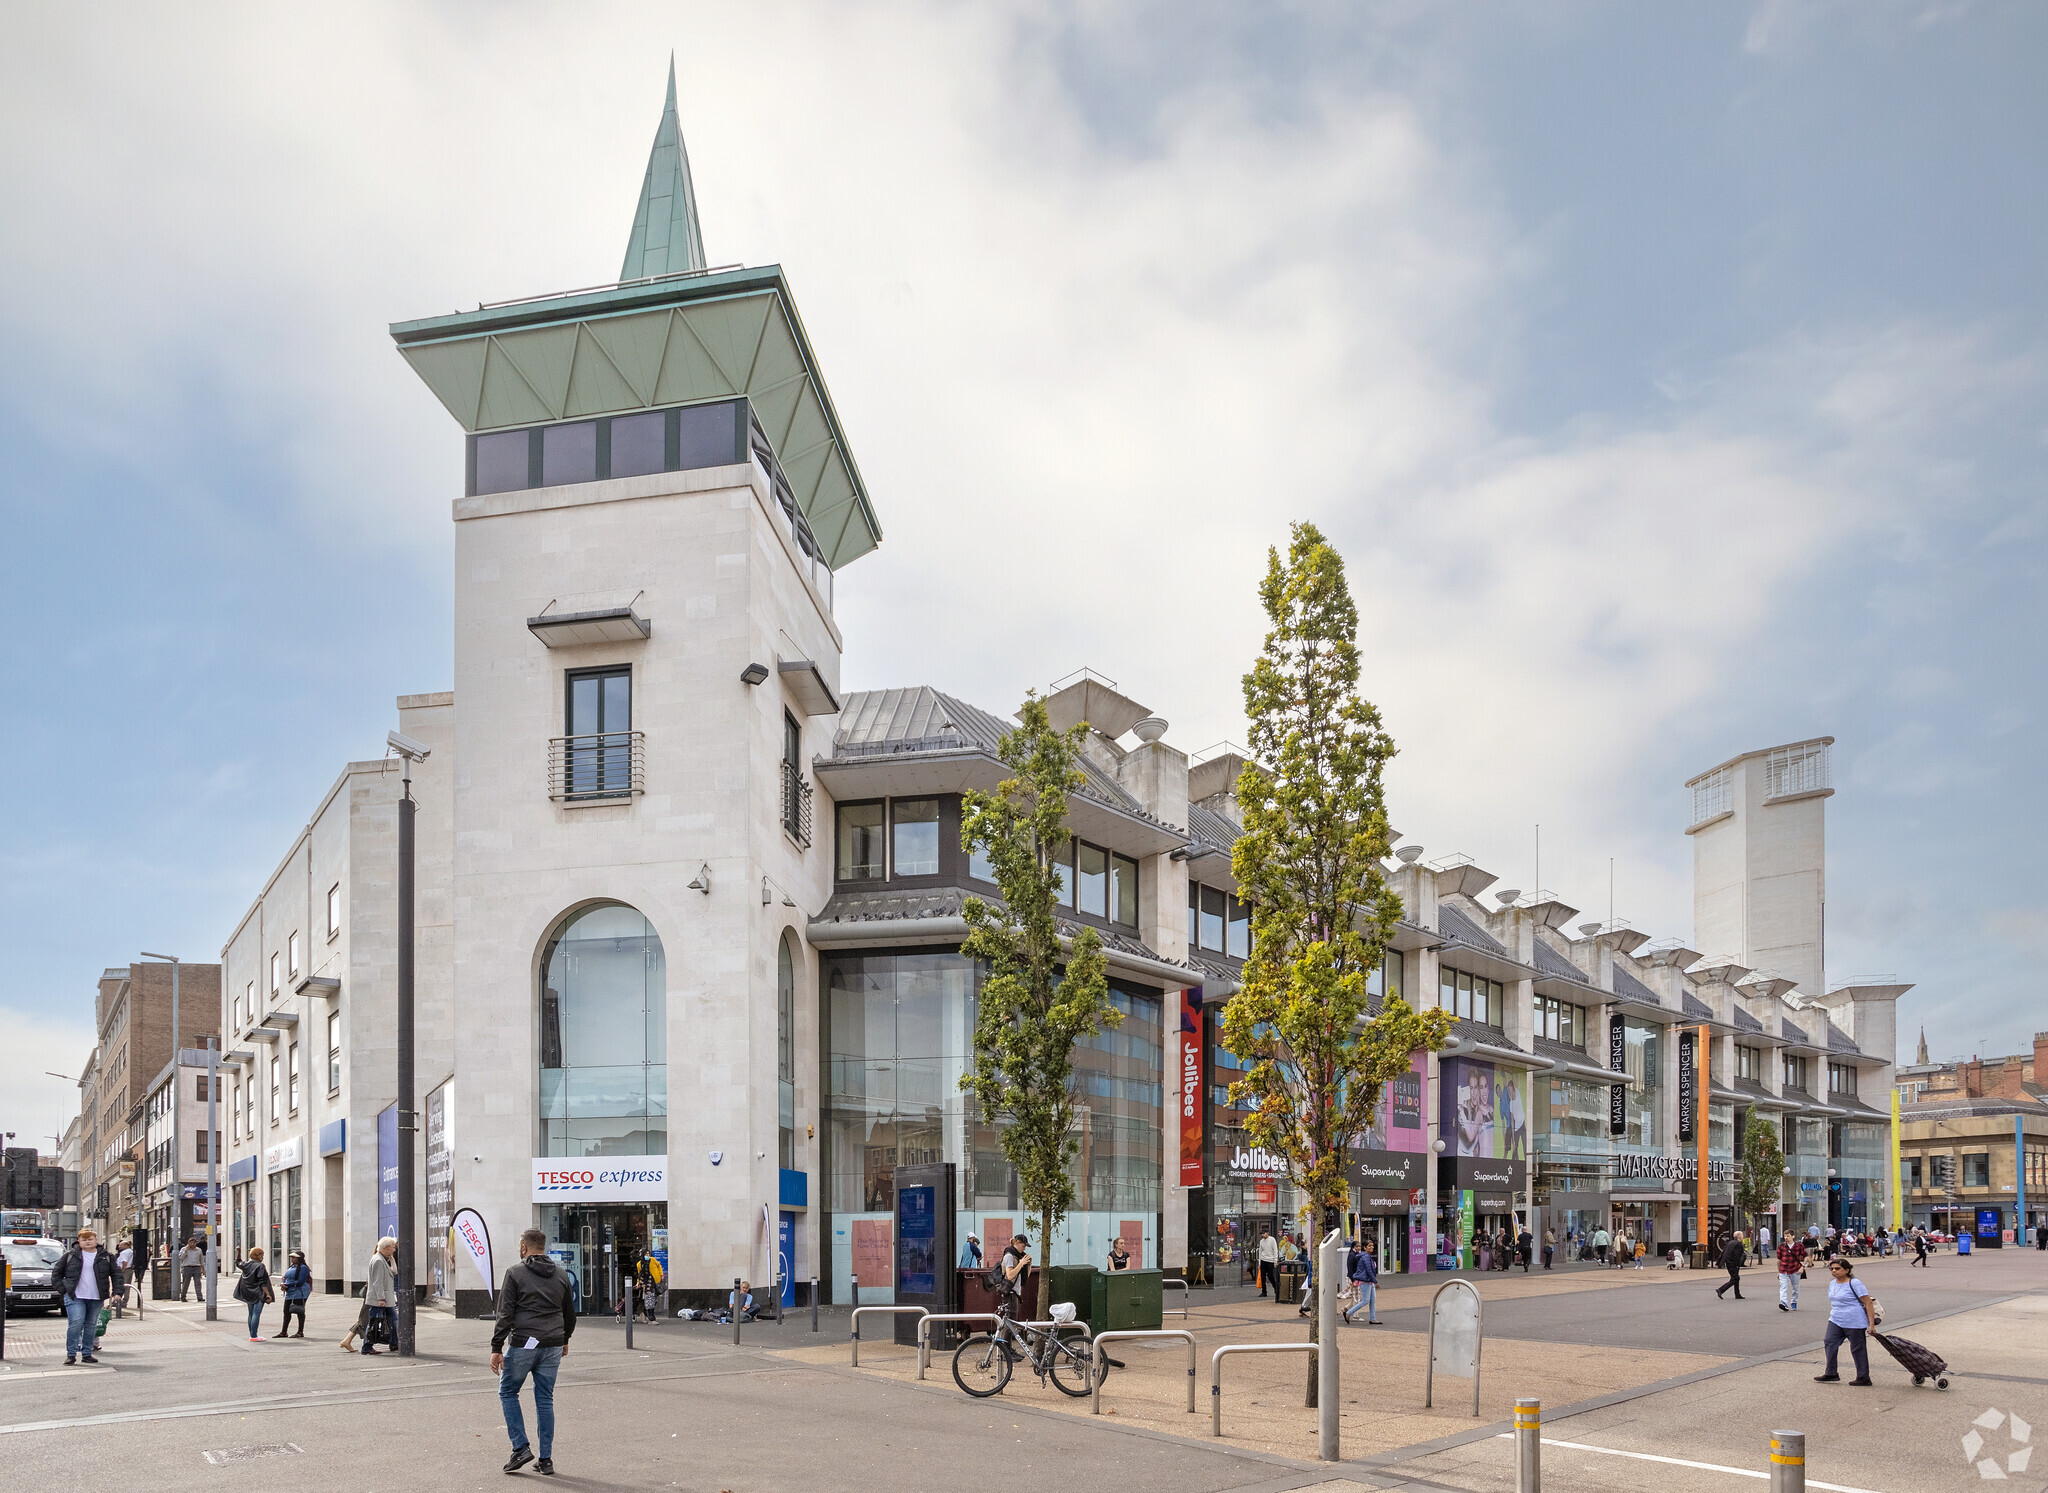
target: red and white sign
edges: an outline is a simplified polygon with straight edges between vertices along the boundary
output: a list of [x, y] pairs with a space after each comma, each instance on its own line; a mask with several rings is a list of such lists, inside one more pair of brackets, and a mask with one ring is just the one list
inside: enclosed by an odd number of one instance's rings
[[1203, 1057], [1203, 1019], [1201, 986], [1182, 991], [1179, 1050], [1180, 1144], [1180, 1186], [1199, 1187], [1204, 1184], [1202, 1063]]

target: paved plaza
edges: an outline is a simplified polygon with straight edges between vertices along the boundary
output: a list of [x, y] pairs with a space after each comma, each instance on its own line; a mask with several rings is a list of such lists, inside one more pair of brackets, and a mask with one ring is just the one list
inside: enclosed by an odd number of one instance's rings
[[[1515, 1397], [1536, 1394], [1545, 1404], [1545, 1474], [1558, 1488], [1735, 1490], [1758, 1482], [1770, 1428], [1805, 1430], [1813, 1485], [1885, 1493], [1979, 1485], [1961, 1440], [1987, 1409], [2048, 1428], [2048, 1255], [2010, 1250], [1913, 1269], [1894, 1259], [1860, 1266], [1894, 1325], [1952, 1361], [1950, 1390], [1917, 1389], [1879, 1352], [1873, 1390], [1814, 1385], [1824, 1301], [1817, 1272], [1798, 1316], [1778, 1312], [1768, 1271], [1743, 1303], [1715, 1300], [1716, 1273], [1578, 1270], [1480, 1278], [1487, 1327], [1477, 1419], [1468, 1380], [1440, 1381], [1436, 1406], [1423, 1407], [1425, 1309], [1441, 1277], [1395, 1278], [1382, 1292], [1384, 1326], [1343, 1331], [1343, 1466], [1314, 1462], [1314, 1415], [1300, 1406], [1303, 1358], [1277, 1355], [1236, 1359], [1225, 1372], [1225, 1440], [1208, 1439], [1208, 1355], [1221, 1343], [1300, 1340], [1295, 1311], [1233, 1289], [1196, 1293], [1185, 1324], [1199, 1339], [1199, 1414], [1186, 1414], [1184, 1350], [1130, 1346], [1104, 1389], [1104, 1417], [1020, 1375], [998, 1400], [971, 1401], [952, 1384], [943, 1354], [919, 1384], [914, 1353], [870, 1329], [859, 1369], [849, 1367], [845, 1310], [746, 1327], [736, 1348], [728, 1326], [673, 1322], [637, 1329], [633, 1351], [610, 1319], [584, 1320], [558, 1385], [557, 1462], [563, 1487], [757, 1490], [1062, 1484], [1180, 1492], [1416, 1485], [1498, 1493], [1514, 1483], [1506, 1420]], [[250, 1343], [224, 1286], [220, 1322], [206, 1323], [197, 1307], [157, 1304], [113, 1324], [98, 1368], [65, 1368], [57, 1319], [13, 1320], [0, 1385], [0, 1462], [9, 1488], [150, 1486], [158, 1489], [296, 1486], [358, 1490], [500, 1486], [507, 1445], [488, 1362], [488, 1325], [422, 1312], [417, 1358], [343, 1356], [336, 1348], [355, 1303], [316, 1296], [305, 1341]], [[2007, 1478], [2014, 1490], [2044, 1487], [2047, 1465]], [[2009, 1421], [1985, 1437], [1986, 1450], [2008, 1455]]]

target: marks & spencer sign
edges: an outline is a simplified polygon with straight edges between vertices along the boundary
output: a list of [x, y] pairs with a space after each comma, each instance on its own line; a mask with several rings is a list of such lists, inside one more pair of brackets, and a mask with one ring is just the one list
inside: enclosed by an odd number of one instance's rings
[[668, 1169], [666, 1156], [590, 1158], [541, 1157], [532, 1159], [532, 1201], [536, 1203], [594, 1203], [667, 1201], [668, 1197]]

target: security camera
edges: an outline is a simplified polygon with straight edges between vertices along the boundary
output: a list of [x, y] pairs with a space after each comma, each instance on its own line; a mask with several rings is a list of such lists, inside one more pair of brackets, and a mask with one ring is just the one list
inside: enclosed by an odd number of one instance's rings
[[389, 731], [387, 735], [387, 747], [413, 762], [424, 761], [430, 754], [430, 748], [416, 740], [396, 731]]

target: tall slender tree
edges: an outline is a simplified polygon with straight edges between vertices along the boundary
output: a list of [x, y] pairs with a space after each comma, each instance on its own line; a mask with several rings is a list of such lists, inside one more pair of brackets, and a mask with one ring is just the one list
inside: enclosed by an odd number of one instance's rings
[[[1737, 1175], [1733, 1200], [1743, 1219], [1738, 1221], [1753, 1226], [1762, 1220], [1764, 1214], [1780, 1202], [1785, 1164], [1777, 1127], [1751, 1108], [1745, 1117], [1742, 1161]], [[1702, 1238], [1706, 1227], [1702, 1221]]]
[[988, 854], [1002, 903], [969, 897], [963, 908], [970, 931], [961, 952], [985, 965], [973, 1042], [974, 1067], [960, 1079], [989, 1121], [1001, 1121], [1000, 1144], [1018, 1179], [1020, 1202], [1037, 1218], [1040, 1282], [1037, 1312], [1042, 1321], [1050, 1310], [1049, 1250], [1054, 1229], [1076, 1200], [1071, 1165], [1077, 1151], [1072, 1054], [1076, 1041], [1121, 1023], [1122, 1013], [1109, 1001], [1102, 941], [1094, 931], [1082, 927], [1064, 948], [1057, 923], [1063, 852], [1068, 848], [1067, 795], [1085, 781], [1075, 761], [1088, 726], [1056, 732], [1034, 690], [1019, 711], [1021, 725], [1002, 736], [998, 755], [1012, 772], [991, 795], [972, 791], [963, 797], [962, 843]]
[[[1270, 624], [1261, 654], [1243, 684], [1252, 755], [1236, 786], [1245, 830], [1233, 849], [1233, 873], [1252, 906], [1252, 941], [1239, 992], [1224, 1006], [1224, 1046], [1250, 1065], [1230, 1088], [1231, 1103], [1252, 1109], [1245, 1126], [1250, 1141], [1281, 1158], [1304, 1201], [1311, 1235], [1347, 1200], [1349, 1151], [1368, 1128], [1385, 1084], [1408, 1072], [1414, 1050], [1440, 1048], [1449, 1035], [1450, 1016], [1439, 1008], [1416, 1012], [1398, 994], [1385, 993], [1375, 1010], [1368, 986], [1402, 908], [1380, 864], [1391, 848], [1381, 777], [1396, 748], [1376, 709], [1360, 695], [1356, 613], [1339, 555], [1312, 524], [1295, 524], [1286, 560], [1274, 549], [1259, 593]], [[1317, 1376], [1310, 1367], [1307, 1403], [1315, 1404]]]

